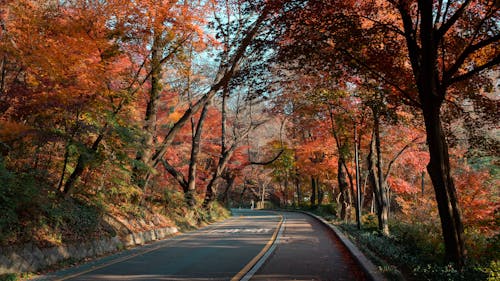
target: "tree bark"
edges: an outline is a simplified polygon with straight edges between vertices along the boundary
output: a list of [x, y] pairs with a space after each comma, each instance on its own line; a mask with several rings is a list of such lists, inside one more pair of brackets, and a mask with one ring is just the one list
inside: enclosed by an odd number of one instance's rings
[[[453, 82], [451, 78], [458, 68], [452, 68], [441, 75], [439, 69], [438, 50], [443, 42], [445, 34], [464, 12], [470, 1], [463, 3], [453, 16], [439, 26], [434, 26], [434, 19], [435, 15], [432, 1], [418, 1], [418, 6], [420, 19], [419, 32], [421, 47], [417, 47], [416, 38], [412, 35], [418, 33], [413, 29], [412, 18], [404, 5], [400, 7], [401, 16], [405, 24], [405, 35], [423, 113], [430, 156], [430, 160], [427, 169], [434, 187], [443, 234], [447, 261], [454, 263], [459, 268], [463, 267], [465, 260], [465, 250], [463, 236], [463, 227], [461, 219], [461, 213], [458, 205], [456, 191], [450, 172], [450, 166], [448, 148], [441, 122], [440, 110], [446, 94], [448, 85]], [[459, 76], [463, 79], [481, 69], [480, 67]], [[455, 64], [461, 65], [460, 58]], [[465, 56], [471, 53], [464, 52]]]
[[316, 179], [317, 198], [318, 205], [321, 205], [323, 202], [324, 197], [324, 193], [321, 187], [321, 184], [319, 178], [318, 176]]
[[372, 137], [370, 144], [370, 151], [368, 157], [368, 161], [370, 182], [373, 188], [378, 221], [378, 227], [380, 232], [385, 235], [389, 235], [388, 217], [389, 215], [389, 189], [384, 176], [382, 168], [383, 167], [382, 162], [380, 138], [380, 117], [376, 109], [372, 108], [374, 117], [374, 121]]
[[[161, 80], [161, 65], [162, 49], [160, 41], [161, 39], [160, 34], [159, 36], [160, 31], [155, 30], [151, 53], [150, 73], [151, 83], [151, 87], [149, 93], [149, 98], [144, 119], [143, 133], [144, 132], [142, 147], [138, 152], [136, 158], [138, 161], [142, 162], [147, 169], [151, 169], [151, 158], [155, 150], [155, 146], [154, 143], [156, 138], [157, 118], [161, 88], [160, 78]], [[144, 175], [149, 173], [138, 168], [134, 168], [134, 180], [143, 188], [145, 188]]]
[[311, 196], [310, 200], [311, 204], [312, 207], [316, 206], [316, 196], [317, 190], [316, 192], [317, 187], [316, 185], [316, 181], [314, 177], [315, 176], [311, 176], [311, 187], [312, 191], [311, 192]]
[[7, 66], [6, 68], [7, 61], [7, 57], [8, 56], [4, 55], [0, 63], [0, 100], [2, 99], [4, 94], [5, 94], [5, 82], [6, 74]]
[[447, 260], [456, 264], [459, 268], [464, 265], [465, 253], [465, 249], [463, 237], [463, 227], [461, 219], [461, 212], [458, 205], [456, 191], [453, 180], [450, 173], [450, 166], [448, 149], [441, 123], [440, 116], [440, 106], [432, 105], [423, 107], [425, 126], [426, 124], [427, 139], [430, 155], [430, 161], [427, 167], [428, 172], [434, 187], [441, 223], [445, 245]]
[[201, 138], [204, 122], [205, 121], [209, 105], [210, 105], [210, 101], [205, 104], [203, 108], [195, 130], [195, 133], [192, 140], [192, 144], [188, 175], [188, 186], [187, 191], [185, 194], [185, 199], [187, 204], [191, 207], [195, 206], [196, 202], [195, 194], [196, 192], [196, 174], [197, 164], [200, 152]]
[[60, 179], [58, 185], [57, 190], [62, 191], [61, 189], [63, 185], [65, 175], [69, 158], [69, 143], [65, 145], [65, 151], [64, 156], [63, 167], [61, 173]]
[[298, 172], [297, 167], [295, 167], [294, 178], [296, 190], [297, 196], [297, 206], [301, 206], [302, 202], [302, 195], [300, 189], [300, 177]]
[[340, 156], [338, 159], [338, 182], [340, 193], [341, 208], [340, 215], [341, 220], [346, 222], [350, 220], [351, 213], [352, 199], [350, 190], [346, 178], [345, 167], [343, 164], [342, 159]]
[[226, 188], [223, 193], [222, 196], [222, 200], [227, 206], [229, 202], [229, 193], [234, 184], [234, 183], [236, 176], [228, 173], [228, 174], [224, 176], [224, 178], [226, 181]]

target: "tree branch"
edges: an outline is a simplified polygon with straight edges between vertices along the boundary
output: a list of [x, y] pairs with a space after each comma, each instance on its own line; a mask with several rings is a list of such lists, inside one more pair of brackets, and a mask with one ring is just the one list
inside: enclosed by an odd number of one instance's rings
[[179, 172], [170, 164], [164, 159], [162, 159], [160, 160], [167, 172], [169, 173], [176, 179], [183, 189], [184, 193], [188, 191], [188, 184], [183, 175]]
[[[446, 23], [445, 21], [437, 31], [437, 34], [436, 41], [440, 41], [440, 37], [441, 39], [446, 33], [456, 22], [463, 14], [465, 11], [467, 7], [471, 2], [471, 0], [466, 0], [450, 18]], [[445, 20], [443, 17], [443, 21]], [[452, 1], [447, 1], [450, 2]]]
[[402, 155], [404, 151], [410, 147], [413, 143], [421, 137], [417, 137], [403, 147], [390, 161], [388, 165], [387, 170], [384, 176], [384, 179], [387, 180], [387, 178], [391, 170], [391, 168], [393, 164], [397, 159], [398, 157]]
[[492, 60], [480, 66], [476, 67], [468, 72], [458, 76], [456, 76], [450, 79], [448, 85], [450, 85], [454, 83], [466, 80], [477, 74], [482, 71], [487, 69], [498, 64], [500, 64], [500, 54], [497, 54]]
[[450, 79], [458, 70], [460, 67], [465, 61], [469, 56], [478, 50], [491, 44], [499, 41], [500, 39], [500, 34], [498, 34], [494, 36], [479, 42], [475, 44], [472, 44], [472, 40], [470, 43], [464, 50], [460, 55], [452, 66], [443, 74], [443, 83], [447, 84], [446, 83], [446, 80]]
[[347, 50], [343, 49], [342, 49], [348, 56], [361, 66], [363, 67], [371, 73], [378, 78], [382, 80], [389, 85], [393, 87], [403, 94], [403, 95], [408, 103], [419, 108], [421, 107], [421, 104], [412, 98], [409, 94], [409, 93], [402, 89], [398, 84], [393, 82], [389, 80], [380, 73], [348, 52]]
[[259, 17], [243, 39], [232, 59], [229, 70], [224, 67], [222, 61], [219, 70], [225, 68], [225, 72], [220, 70], [214, 82], [208, 92], [193, 105], [192, 108], [188, 109], [178, 121], [174, 125], [167, 134], [152, 158], [153, 162], [153, 167], [156, 167], [166, 153], [168, 147], [171, 143], [175, 136], [189, 119], [194, 114], [209, 100], [225, 85], [229, 82], [246, 50], [256, 35], [261, 25], [269, 13], [268, 9], [265, 9]]
[[255, 165], [263, 165], [263, 166], [271, 164], [277, 160], [281, 156], [284, 151], [284, 149], [281, 149], [276, 156], [271, 159], [267, 161], [261, 162], [250, 161], [250, 164]]

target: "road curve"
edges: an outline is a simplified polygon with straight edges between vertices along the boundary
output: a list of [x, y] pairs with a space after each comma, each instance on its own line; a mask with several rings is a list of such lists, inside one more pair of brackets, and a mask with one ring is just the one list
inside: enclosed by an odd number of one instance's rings
[[363, 271], [355, 261], [349, 252], [332, 231], [315, 219], [303, 213], [287, 212], [280, 213], [285, 217], [284, 230], [275, 251], [250, 280], [256, 281], [273, 280], [344, 280], [348, 281], [361, 280], [368, 280]]
[[282, 218], [275, 213], [262, 211], [235, 210], [232, 217], [224, 222], [215, 224], [197, 231], [177, 236], [171, 239], [160, 241], [146, 246], [144, 250], [136, 249], [116, 255], [116, 258], [110, 258], [73, 268], [53, 273], [36, 279], [37, 280], [188, 280], [230, 280], [242, 270], [254, 257], [258, 255], [270, 240], [277, 228]]

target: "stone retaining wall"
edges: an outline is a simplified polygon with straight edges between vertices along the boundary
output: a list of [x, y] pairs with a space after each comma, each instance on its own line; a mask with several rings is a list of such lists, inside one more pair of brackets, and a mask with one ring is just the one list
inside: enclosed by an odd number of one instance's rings
[[117, 236], [110, 238], [106, 238], [85, 242], [64, 245], [47, 248], [38, 248], [35, 244], [29, 243], [21, 246], [13, 247], [0, 248], [0, 274], [28, 272], [37, 272], [37, 271], [70, 258], [78, 260], [86, 258], [99, 256], [108, 253], [127, 247], [131, 247], [144, 244], [156, 240], [160, 240], [178, 232], [177, 227], [167, 227], [153, 230], [134, 233], [122, 236]]

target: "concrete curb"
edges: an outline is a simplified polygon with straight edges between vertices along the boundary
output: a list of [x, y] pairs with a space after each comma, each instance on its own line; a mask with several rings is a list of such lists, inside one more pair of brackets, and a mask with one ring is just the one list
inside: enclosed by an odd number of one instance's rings
[[308, 215], [318, 220], [323, 224], [331, 229], [344, 245], [352, 255], [356, 261], [361, 267], [366, 274], [369, 279], [373, 281], [385, 281], [387, 280], [373, 263], [352, 243], [337, 227], [329, 223], [322, 218], [316, 215], [309, 212], [296, 210], [297, 211]]

